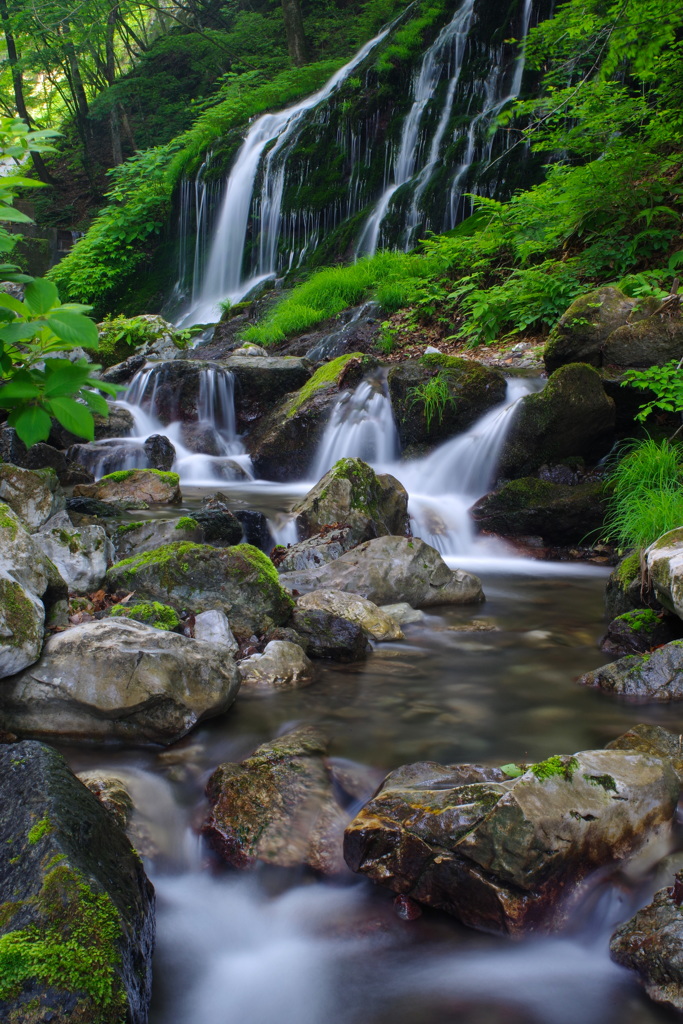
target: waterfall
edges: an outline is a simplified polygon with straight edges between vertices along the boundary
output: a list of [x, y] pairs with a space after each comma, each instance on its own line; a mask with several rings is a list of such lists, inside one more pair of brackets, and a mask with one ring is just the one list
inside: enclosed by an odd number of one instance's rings
[[451, 21], [441, 32], [424, 56], [420, 70], [413, 83], [413, 104], [404, 122], [398, 154], [393, 164], [393, 178], [366, 221], [356, 246], [356, 255], [374, 254], [378, 246], [382, 224], [394, 194], [414, 176], [420, 151], [419, 140], [425, 112], [437, 89], [443, 73], [445, 56], [449, 51], [453, 52], [450, 70], [450, 80], [442, 113], [431, 143], [427, 159], [421, 170], [418, 180], [419, 195], [414, 199], [415, 213], [411, 210], [408, 228], [408, 236], [412, 231], [411, 225], [416, 215], [417, 203], [438, 159], [440, 146], [451, 113], [455, 91], [462, 67], [466, 42], [472, 21], [474, 0], [465, 0]]
[[314, 474], [317, 481], [341, 458], [355, 457], [380, 467], [392, 462], [398, 455], [399, 443], [390, 399], [386, 389], [386, 377], [372, 386], [373, 382], [363, 381], [353, 393], [347, 392], [342, 394], [334, 408], [323, 436], [315, 463]]
[[[281, 223], [280, 213], [286, 158], [295, 141], [305, 115], [327, 100], [388, 34], [392, 26], [388, 26], [369, 42], [315, 94], [279, 112], [264, 114], [253, 123], [237, 156], [229, 176], [208, 257], [203, 283], [195, 305], [185, 316], [185, 322], [207, 322], [215, 317], [219, 301], [223, 299], [238, 301], [258, 283], [274, 274], [276, 253]], [[265, 151], [269, 147], [259, 201], [262, 222], [258, 264], [250, 280], [243, 280], [243, 257], [256, 177]]]

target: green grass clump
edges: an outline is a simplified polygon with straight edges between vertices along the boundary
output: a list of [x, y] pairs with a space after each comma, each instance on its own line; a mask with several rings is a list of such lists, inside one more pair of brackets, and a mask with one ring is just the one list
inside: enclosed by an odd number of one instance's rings
[[628, 447], [611, 473], [608, 482], [611, 492], [608, 502], [605, 538], [623, 548], [645, 548], [663, 534], [683, 524], [683, 450], [679, 444], [666, 440], [659, 442], [649, 438], [634, 443]]
[[447, 377], [444, 372], [439, 371], [436, 375], [421, 383], [410, 388], [407, 393], [410, 406], [418, 403], [422, 404], [427, 431], [431, 430], [432, 421], [436, 418], [440, 426], [443, 420], [444, 413], [447, 405], [455, 406], [455, 400], [450, 392]]

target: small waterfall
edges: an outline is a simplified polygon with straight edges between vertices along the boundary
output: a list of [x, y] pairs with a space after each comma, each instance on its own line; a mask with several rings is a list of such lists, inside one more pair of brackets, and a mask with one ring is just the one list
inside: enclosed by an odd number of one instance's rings
[[394, 194], [414, 176], [420, 152], [420, 134], [424, 116], [441, 80], [446, 54], [451, 51], [450, 80], [442, 112], [430, 146], [427, 159], [421, 170], [417, 184], [418, 193], [414, 199], [415, 212], [411, 211], [408, 227], [409, 239], [412, 232], [411, 224], [417, 215], [417, 203], [438, 160], [440, 146], [452, 109], [455, 90], [461, 71], [465, 50], [465, 45], [472, 21], [474, 0], [464, 0], [462, 5], [425, 54], [420, 70], [413, 84], [413, 104], [404, 122], [398, 154], [393, 164], [393, 180], [386, 188], [366, 222], [356, 245], [356, 255], [373, 255], [378, 246], [382, 224]]
[[386, 378], [379, 382], [362, 381], [353, 393], [347, 392], [342, 394], [333, 410], [321, 442], [314, 468], [315, 480], [320, 479], [340, 458], [357, 457], [377, 467], [382, 467], [396, 459], [400, 448], [390, 399], [386, 387]]
[[[388, 26], [366, 45], [315, 94], [281, 111], [263, 115], [253, 123], [236, 158], [228, 179], [207, 262], [203, 283], [195, 305], [185, 317], [185, 322], [202, 322], [214, 318], [221, 299], [239, 300], [261, 281], [275, 273], [275, 257], [281, 224], [280, 210], [286, 160], [306, 114], [327, 100], [388, 34], [392, 26]], [[243, 257], [256, 177], [265, 151], [273, 143], [266, 160], [259, 203], [261, 214], [261, 237], [258, 263], [251, 279], [243, 280]]]

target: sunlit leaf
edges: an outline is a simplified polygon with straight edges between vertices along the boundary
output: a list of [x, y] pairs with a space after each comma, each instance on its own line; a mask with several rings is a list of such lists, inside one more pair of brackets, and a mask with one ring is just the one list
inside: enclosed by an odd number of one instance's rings
[[66, 312], [60, 309], [47, 316], [46, 322], [58, 338], [67, 343], [89, 348], [97, 348], [99, 341], [97, 327], [94, 321], [78, 313]]
[[69, 431], [90, 441], [94, 440], [94, 424], [91, 412], [83, 405], [68, 397], [56, 397], [49, 400], [48, 406], [50, 410], [60, 423]]
[[15, 428], [19, 437], [23, 441], [27, 448], [38, 442], [47, 440], [52, 426], [50, 416], [40, 406], [32, 406], [13, 412], [8, 419], [9, 425]]
[[53, 308], [59, 301], [58, 291], [56, 287], [53, 283], [42, 278], [37, 278], [26, 286], [24, 296], [25, 302], [33, 314], [38, 315], [43, 315]]

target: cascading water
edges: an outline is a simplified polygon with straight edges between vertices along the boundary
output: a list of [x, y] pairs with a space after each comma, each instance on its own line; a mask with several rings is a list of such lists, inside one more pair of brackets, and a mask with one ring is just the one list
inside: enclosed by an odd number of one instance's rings
[[314, 467], [314, 476], [317, 481], [341, 458], [357, 457], [375, 466], [383, 466], [395, 460], [400, 447], [385, 379], [375, 382], [363, 381], [353, 393], [344, 392], [333, 410], [322, 440]]
[[[374, 254], [378, 246], [382, 224], [395, 192], [412, 179], [416, 172], [420, 150], [419, 141], [423, 118], [440, 82], [445, 68], [450, 77], [445, 103], [425, 161], [418, 177], [417, 189], [423, 190], [438, 159], [440, 146], [452, 108], [454, 93], [462, 67], [466, 42], [472, 20], [474, 0], [465, 1], [425, 54], [420, 70], [413, 84], [413, 104], [404, 122], [397, 156], [393, 163], [393, 179], [380, 198], [365, 224], [356, 246], [357, 255]], [[410, 236], [412, 222], [417, 215], [417, 203], [422, 193], [416, 191], [414, 198], [415, 214], [412, 209], [407, 231]]]

